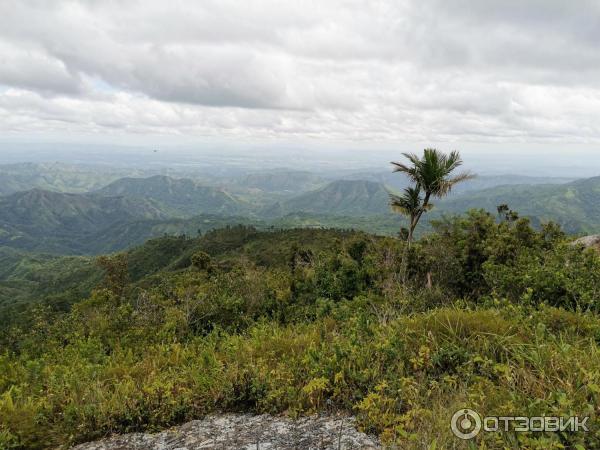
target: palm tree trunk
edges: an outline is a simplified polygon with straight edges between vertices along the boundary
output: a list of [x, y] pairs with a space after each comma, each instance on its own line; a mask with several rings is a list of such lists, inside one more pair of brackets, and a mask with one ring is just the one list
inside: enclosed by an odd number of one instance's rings
[[412, 216], [411, 217], [408, 235], [407, 240], [407, 246], [410, 248], [412, 241], [413, 241], [414, 231], [422, 215], [426, 210], [429, 203], [431, 193], [427, 192], [424, 199], [422, 206], [419, 210], [418, 213]]
[[409, 249], [413, 240], [414, 231], [416, 227], [418, 220], [416, 216], [417, 215], [412, 215], [410, 220], [409, 229], [408, 227], [407, 244], [407, 245]]

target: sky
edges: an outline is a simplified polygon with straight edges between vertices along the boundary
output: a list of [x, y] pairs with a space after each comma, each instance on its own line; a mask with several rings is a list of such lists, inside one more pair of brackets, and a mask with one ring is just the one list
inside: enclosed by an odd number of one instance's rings
[[570, 0], [348, 0], [243, 0], [161, 1], [109, 0], [0, 0], [0, 141], [65, 141], [151, 145], [158, 143], [218, 145], [223, 142], [241, 147], [261, 142], [273, 145], [350, 148], [367, 151], [400, 147], [405, 150], [431, 143], [447, 148], [543, 152], [568, 152], [575, 147], [595, 154], [600, 142], [600, 1]]

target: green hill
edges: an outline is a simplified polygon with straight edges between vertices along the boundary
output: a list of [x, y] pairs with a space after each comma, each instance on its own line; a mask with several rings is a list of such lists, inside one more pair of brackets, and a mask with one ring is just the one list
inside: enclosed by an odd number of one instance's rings
[[95, 192], [96, 194], [110, 196], [126, 196], [130, 198], [149, 199], [161, 205], [164, 211], [185, 217], [203, 214], [237, 215], [249, 212], [249, 205], [221, 188], [201, 185], [190, 179], [178, 179], [160, 175], [146, 178], [123, 178], [116, 181]]
[[[497, 205], [508, 204], [510, 208], [531, 219], [534, 224], [550, 221], [558, 222], [568, 233], [594, 233], [600, 231], [600, 176], [561, 184], [507, 185], [452, 194], [447, 198], [434, 200], [435, 208], [424, 217], [425, 221], [449, 214], [461, 214], [471, 209], [483, 209], [495, 213]], [[277, 223], [291, 226], [294, 221], [304, 226], [332, 225], [343, 228], [356, 226], [356, 220], [350, 218], [361, 218], [359, 228], [374, 232], [394, 232], [401, 219], [394, 219], [388, 204], [388, 190], [383, 184], [362, 180], [341, 180], [333, 182], [322, 188], [275, 204], [264, 212], [265, 216], [275, 218]]]
[[[65, 448], [118, 433], [154, 432], [212, 414], [229, 413], [355, 416], [357, 427], [378, 436], [388, 448], [455, 448], [458, 442], [447, 424], [454, 413], [468, 405], [485, 417], [519, 413], [526, 416], [588, 417], [589, 433], [527, 432], [505, 435], [481, 432], [476, 445], [489, 448], [598, 448], [597, 379], [600, 368], [600, 295], [600, 255], [572, 245], [558, 230], [535, 231], [524, 221], [496, 221], [493, 215], [474, 212], [438, 226], [427, 239], [418, 240], [408, 252], [401, 240], [349, 231], [302, 229], [267, 232], [243, 225], [216, 230], [195, 238], [161, 237], [106, 260], [102, 271], [88, 259], [18, 254], [0, 249], [1, 276], [31, 288], [32, 305], [5, 312], [0, 323], [0, 448], [39, 449], [48, 447]], [[73, 271], [78, 266], [90, 268], [86, 274]]]
[[[573, 181], [576, 178], [530, 176], [509, 174], [497, 175], [478, 175], [474, 179], [468, 180], [458, 184], [453, 189], [454, 194], [477, 191], [490, 188], [497, 186], [516, 185], [562, 184]], [[358, 172], [343, 176], [343, 179], [354, 180], [366, 180], [380, 183], [399, 191], [407, 187], [410, 183], [408, 179], [402, 174], [389, 171]]]
[[0, 195], [8, 195], [16, 192], [30, 190], [36, 188], [60, 192], [82, 193], [98, 189], [121, 177], [142, 172], [138, 170], [112, 167], [75, 165], [60, 163], [17, 163], [0, 165]]
[[376, 214], [384, 214], [389, 211], [389, 193], [385, 186], [379, 183], [362, 180], [338, 180], [328, 184], [320, 189], [300, 195], [288, 200], [277, 203], [264, 211], [265, 216], [275, 217], [299, 212], [347, 216], [366, 216]]
[[305, 171], [292, 171], [284, 169], [265, 172], [251, 173], [244, 177], [236, 183], [240, 186], [257, 189], [268, 192], [289, 193], [296, 193], [314, 190], [326, 184], [326, 180], [319, 176], [311, 172]]
[[5, 324], [16, 321], [20, 312], [32, 304], [43, 304], [48, 305], [54, 310], [68, 310], [70, 305], [89, 295], [92, 288], [98, 284], [102, 277], [101, 271], [95, 265], [92, 258], [76, 256], [61, 256], [29, 253], [6, 247], [0, 247], [0, 322]]
[[528, 216], [536, 223], [550, 220], [561, 224], [565, 230], [571, 233], [591, 233], [600, 231], [600, 177], [595, 177], [558, 185], [538, 185], [502, 186], [464, 194], [439, 202], [439, 212], [461, 213], [471, 208], [481, 208], [494, 212], [499, 204], [508, 204], [510, 208], [517, 211], [523, 216]]
[[129, 199], [125, 197], [107, 197], [96, 195], [68, 194], [34, 189], [29, 191], [20, 192], [4, 197], [0, 197], [0, 245], [8, 246], [26, 250], [62, 253], [85, 253], [95, 246], [93, 235], [118, 224], [134, 220], [167, 218], [157, 205], [148, 200], [138, 199]]
[[[383, 184], [362, 180], [338, 180], [318, 189], [289, 198], [277, 195], [280, 201], [261, 207], [269, 195], [254, 194], [251, 187], [242, 194], [233, 195], [219, 188], [198, 185], [192, 180], [156, 176], [144, 179], [120, 179], [94, 194], [67, 194], [34, 189], [0, 198], [0, 245], [28, 251], [61, 254], [95, 254], [117, 251], [142, 243], [147, 239], [165, 234], [178, 235], [192, 235], [212, 229], [242, 223], [262, 228], [327, 227], [358, 229], [379, 234], [395, 234], [403, 219], [389, 210], [388, 190]], [[422, 234], [430, 229], [428, 222], [446, 214], [459, 214], [474, 208], [482, 208], [495, 213], [497, 205], [507, 204], [522, 215], [530, 217], [535, 225], [551, 220], [559, 223], [569, 233], [592, 233], [600, 231], [600, 176], [566, 184], [501, 186], [458, 194], [434, 202], [436, 207], [426, 214], [418, 232]], [[217, 211], [212, 213], [197, 213], [197, 211]]]

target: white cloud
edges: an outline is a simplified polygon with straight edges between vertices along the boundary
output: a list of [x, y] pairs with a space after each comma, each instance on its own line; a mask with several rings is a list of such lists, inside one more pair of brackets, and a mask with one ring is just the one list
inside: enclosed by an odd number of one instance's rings
[[0, 0], [0, 89], [0, 132], [25, 136], [30, 132], [97, 134], [106, 133], [284, 139], [302, 136], [325, 140], [385, 141], [600, 142], [600, 127], [594, 122], [600, 111], [600, 11], [597, 1], [534, 0], [528, 3], [516, 0], [334, 1], [221, 0], [203, 1], [78, 1]]

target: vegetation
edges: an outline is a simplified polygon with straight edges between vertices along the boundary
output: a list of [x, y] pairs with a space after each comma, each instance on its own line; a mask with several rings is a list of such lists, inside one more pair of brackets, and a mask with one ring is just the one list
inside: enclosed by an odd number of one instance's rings
[[101, 189], [96, 193], [107, 196], [125, 196], [137, 199], [151, 200], [159, 204], [162, 211], [176, 217], [190, 217], [200, 214], [210, 214], [232, 216], [250, 213], [250, 205], [231, 194], [220, 188], [202, 185], [190, 179], [179, 179], [157, 175], [147, 178], [121, 178]]
[[302, 212], [316, 214], [327, 214], [331, 216], [366, 217], [379, 214], [384, 214], [389, 211], [388, 201], [389, 191], [383, 184], [361, 180], [336, 180], [319, 189], [299, 195], [285, 201], [279, 202], [266, 209], [262, 214], [268, 217], [278, 217], [296, 212]]
[[531, 186], [526, 185], [514, 186], [500, 186], [450, 198], [440, 206], [448, 213], [461, 213], [474, 206], [488, 210], [492, 210], [499, 204], [506, 203], [523, 215], [531, 218], [532, 222], [537, 226], [546, 221], [553, 220], [560, 224], [564, 230], [570, 233], [600, 233], [600, 207], [597, 200], [600, 189], [600, 177], [593, 177], [564, 184]]
[[405, 153], [404, 156], [410, 161], [411, 165], [393, 161], [394, 171], [405, 175], [415, 184], [404, 189], [404, 194], [400, 196], [390, 193], [391, 203], [393, 209], [409, 217], [409, 223], [407, 233], [407, 241], [410, 246], [413, 239], [414, 231], [424, 213], [433, 207], [431, 201], [432, 197], [442, 198], [450, 192], [454, 185], [475, 177], [467, 172], [452, 176], [452, 174], [462, 163], [459, 153], [454, 151], [447, 155], [435, 149], [429, 148], [424, 150], [422, 158], [414, 154]]
[[[154, 172], [98, 166], [70, 166], [62, 164], [17, 164], [0, 166], [0, 194], [9, 194], [0, 197], [0, 245], [28, 252], [62, 255], [95, 255], [119, 251], [161, 235], [194, 235], [216, 228], [241, 223], [263, 229], [275, 228], [322, 227], [350, 228], [391, 236], [397, 234], [398, 224], [389, 208], [390, 192], [397, 207], [409, 215], [403, 225], [420, 237], [431, 230], [430, 222], [449, 214], [462, 213], [473, 206], [493, 210], [499, 203], [508, 203], [539, 228], [542, 222], [553, 219], [569, 233], [600, 233], [600, 212], [596, 201], [600, 186], [600, 177], [559, 184], [539, 184], [545, 181], [560, 182], [566, 180], [514, 176], [477, 178], [453, 186], [453, 194], [436, 202], [436, 208], [417, 221], [430, 206], [433, 193], [438, 187], [434, 181], [439, 174], [446, 181], [457, 182], [447, 170], [455, 163], [432, 151], [430, 160], [413, 157], [422, 167], [413, 164], [404, 168], [422, 178], [420, 191], [414, 189], [398, 196], [390, 187], [405, 189], [409, 182], [405, 174], [353, 173], [339, 175], [350, 179], [328, 179], [308, 172], [276, 170], [260, 172], [240, 177], [220, 175], [203, 176], [202, 180], [149, 175]], [[530, 182], [528, 186], [496, 186], [502, 183]], [[422, 183], [431, 184], [426, 190]], [[430, 199], [424, 204], [428, 191]]]
[[55, 163], [17, 163], [0, 165], [0, 195], [8, 195], [20, 191], [24, 191], [35, 188], [60, 192], [73, 192], [82, 193], [101, 188], [108, 183], [125, 175], [132, 172], [131, 170], [126, 171], [122, 169], [114, 168], [107, 169], [102, 166], [90, 166]]
[[0, 448], [63, 447], [116, 432], [155, 430], [221, 410], [298, 414], [341, 411], [356, 414], [361, 428], [403, 448], [450, 448], [463, 446], [449, 431], [449, 419], [458, 408], [469, 407], [485, 415], [523, 415], [590, 416], [588, 433], [479, 433], [472, 448], [597, 448], [600, 444], [596, 415], [600, 392], [600, 255], [571, 245], [558, 225], [546, 224], [537, 229], [515, 214], [494, 215], [476, 209], [464, 216], [435, 221], [432, 233], [411, 245], [406, 283], [399, 276], [406, 244], [396, 239], [352, 231], [305, 229], [262, 231], [244, 225], [215, 230], [198, 237], [167, 237], [155, 239], [122, 255], [99, 259], [97, 269], [104, 277], [89, 294], [75, 301], [69, 311], [35, 303], [2, 330], [0, 364]]

